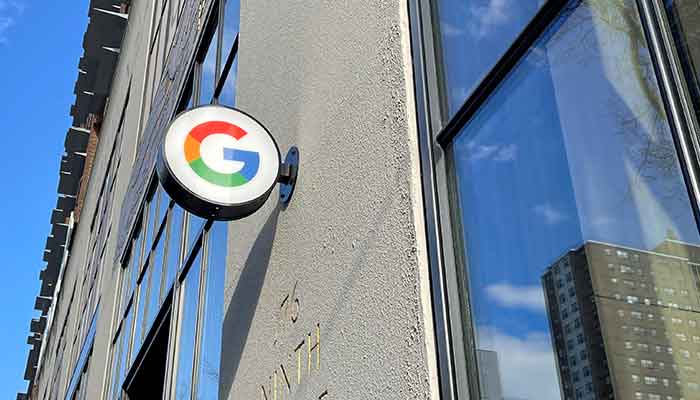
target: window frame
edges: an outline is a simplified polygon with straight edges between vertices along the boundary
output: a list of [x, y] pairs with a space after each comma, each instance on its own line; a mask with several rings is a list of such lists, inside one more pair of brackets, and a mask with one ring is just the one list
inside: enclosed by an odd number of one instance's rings
[[[430, 282], [438, 371], [439, 389], [442, 399], [478, 399], [478, 371], [476, 367], [477, 356], [473, 338], [466, 327], [471, 326], [469, 295], [466, 283], [467, 265], [457, 199], [451, 187], [454, 180], [454, 169], [449, 155], [453, 141], [459, 132], [473, 117], [557, 18], [571, 0], [547, 0], [486, 75], [478, 84], [452, 118], [448, 120], [447, 94], [441, 69], [441, 52], [437, 0], [409, 0], [409, 15], [419, 147]], [[660, 0], [635, 0], [650, 53], [677, 153], [696, 223], [700, 228], [700, 125], [697, 120], [670, 29], [670, 25]]]

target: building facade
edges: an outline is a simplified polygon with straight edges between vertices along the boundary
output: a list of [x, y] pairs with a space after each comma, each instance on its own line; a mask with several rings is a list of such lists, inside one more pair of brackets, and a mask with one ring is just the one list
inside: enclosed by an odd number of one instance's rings
[[[617, 399], [686, 400], [700, 398], [700, 329], [694, 316], [700, 309], [700, 147], [697, 2], [649, 0], [389, 0], [383, 1], [91, 0], [70, 127], [61, 164], [57, 203], [47, 243], [25, 377], [30, 385], [17, 399], [490, 399]], [[168, 196], [156, 177], [155, 164], [168, 124], [181, 112], [208, 104], [240, 108], [267, 126], [284, 155], [294, 145], [300, 150], [299, 177], [290, 203], [281, 202], [277, 189], [257, 213], [235, 222], [205, 220], [185, 211]]]

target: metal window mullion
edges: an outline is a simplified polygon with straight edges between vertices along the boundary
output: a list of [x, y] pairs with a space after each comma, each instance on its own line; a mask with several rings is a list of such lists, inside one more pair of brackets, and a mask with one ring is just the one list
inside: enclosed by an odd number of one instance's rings
[[669, 122], [672, 128], [671, 132], [674, 139], [679, 157], [679, 164], [684, 175], [696, 224], [700, 230], [700, 168], [698, 164], [698, 157], [697, 148], [691, 134], [692, 125], [688, 121], [679, 93], [678, 82], [674, 77], [672, 61], [668, 54], [668, 46], [672, 46], [670, 41], [664, 42], [661, 25], [662, 17], [658, 14], [660, 10], [654, 0], [637, 0], [641, 20], [647, 40], [657, 79], [659, 82], [661, 94], [666, 105]]
[[442, 258], [442, 239], [440, 231], [433, 153], [433, 137], [435, 122], [440, 123], [441, 119], [439, 102], [429, 100], [438, 98], [438, 90], [435, 58], [438, 54], [434, 52], [433, 41], [433, 27], [431, 19], [430, 6], [427, 1], [413, 0], [409, 4], [413, 66], [420, 160], [422, 173], [422, 188], [424, 200], [424, 216], [426, 223], [426, 241], [428, 245], [429, 276], [431, 288], [431, 296], [435, 337], [440, 398], [447, 400], [456, 399], [456, 380], [453, 364], [452, 342], [447, 311], [447, 295]]
[[213, 80], [214, 88], [214, 94], [212, 100], [212, 104], [218, 104], [218, 97], [215, 92], [218, 85], [219, 80], [221, 80], [221, 72], [222, 50], [224, 34], [224, 8], [225, 0], [220, 0], [216, 2], [217, 10], [217, 33], [216, 31], [217, 38], [217, 42], [215, 68], [215, 79]]
[[682, 108], [686, 123], [687, 129], [687, 133], [686, 138], [692, 151], [695, 161], [698, 161], [700, 152], [700, 126], [693, 106], [692, 99], [675, 44], [669, 21], [663, 5], [659, 0], [654, 0], [653, 4], [656, 12], [661, 35], [667, 51], [668, 61], [675, 81], [679, 101]]
[[237, 33], [233, 43], [230, 50], [220, 78], [215, 89], [214, 94], [214, 98], [218, 99], [220, 96], [231, 69], [237, 55], [238, 49], [239, 38], [239, 34]]
[[207, 230], [203, 229], [200, 233], [202, 242], [199, 250], [201, 253], [198, 292], [198, 297], [194, 353], [192, 374], [191, 399], [196, 400], [198, 391], [199, 379], [200, 358], [202, 353], [202, 343], [204, 323], [206, 319], [206, 297], [208, 269], [208, 250], [209, 240]]
[[174, 279], [173, 290], [170, 327], [169, 329], [168, 348], [166, 362], [166, 367], [165, 380], [164, 384], [166, 389], [164, 400], [172, 400], [176, 399], [176, 391], [177, 387], [176, 382], [179, 362], [180, 344], [179, 338], [182, 325], [182, 309], [184, 306], [182, 292], [185, 286], [181, 284], [178, 279]]
[[500, 84], [518, 64], [541, 36], [551, 25], [571, 0], [549, 0], [544, 3], [536, 14], [492, 68], [479, 83], [452, 118], [439, 133], [436, 138], [438, 143], [443, 147], [447, 147], [463, 127], [469, 122]]
[[160, 240], [164, 240], [163, 245], [161, 263], [161, 277], [159, 285], [158, 302], [162, 308], [162, 302], [168, 290], [167, 286], [168, 266], [168, 257], [170, 248], [170, 244], [172, 225], [172, 214], [174, 213], [173, 206], [171, 204], [166, 211], [165, 229]]
[[180, 265], [183, 261], [184, 255], [184, 249], [187, 239], [186, 230], [188, 223], [188, 214], [183, 211], [182, 218], [182, 223], [180, 227], [172, 226], [170, 231], [174, 234], [176, 229], [180, 229], [179, 249], [176, 256], [175, 267], [175, 276], [172, 287], [173, 292], [172, 297], [171, 314], [166, 365], [166, 376], [165, 385], [167, 392], [165, 396], [165, 400], [175, 399], [176, 393], [176, 382], [179, 358], [179, 353], [180, 345], [178, 340], [182, 322], [182, 314], [183, 300], [182, 291], [184, 288], [179, 279]]

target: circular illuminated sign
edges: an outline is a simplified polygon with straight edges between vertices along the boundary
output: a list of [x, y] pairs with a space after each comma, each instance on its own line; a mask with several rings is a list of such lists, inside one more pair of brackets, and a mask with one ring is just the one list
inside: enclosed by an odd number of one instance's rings
[[203, 106], [185, 112], [176, 117], [166, 132], [157, 167], [159, 178], [168, 194], [185, 209], [201, 217], [223, 220], [231, 220], [241, 218], [251, 214], [261, 207], [269, 196], [278, 179], [280, 168], [280, 153], [275, 141], [266, 128], [246, 113], [235, 109], [219, 106]]

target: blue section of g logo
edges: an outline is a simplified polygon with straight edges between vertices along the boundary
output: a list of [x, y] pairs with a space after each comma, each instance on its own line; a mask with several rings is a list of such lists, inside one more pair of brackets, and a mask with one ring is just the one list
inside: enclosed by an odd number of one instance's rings
[[236, 161], [244, 163], [243, 168], [238, 173], [240, 174], [248, 181], [252, 180], [258, 172], [260, 163], [260, 156], [258, 152], [244, 150], [232, 148], [223, 148], [223, 156], [224, 160], [232, 161]]

